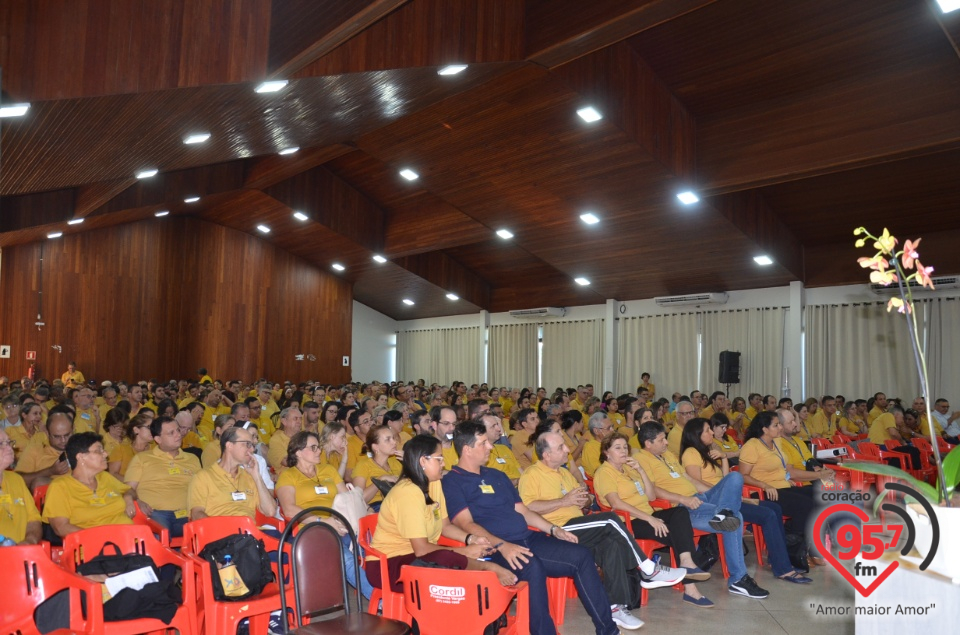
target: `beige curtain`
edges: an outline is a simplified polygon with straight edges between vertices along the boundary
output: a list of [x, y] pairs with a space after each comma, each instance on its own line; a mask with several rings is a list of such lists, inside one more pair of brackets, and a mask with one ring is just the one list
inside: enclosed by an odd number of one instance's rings
[[543, 324], [542, 385], [550, 392], [559, 387], [564, 388], [591, 383], [598, 389], [602, 384], [604, 356], [604, 319], [550, 323]]
[[781, 392], [782, 378], [785, 310], [781, 308], [766, 308], [708, 312], [701, 314], [701, 363], [700, 368], [701, 390], [708, 394], [718, 390], [726, 391], [726, 386], [719, 382], [719, 356], [722, 351], [740, 352], [740, 383], [730, 388], [730, 398], [736, 395], [746, 396], [751, 392], [777, 395]]
[[510, 388], [535, 386], [538, 378], [538, 324], [533, 323], [490, 326], [489, 332], [488, 353], [488, 373], [490, 385]]
[[951, 407], [955, 410], [960, 402], [960, 298], [940, 299], [930, 304], [930, 320], [929, 343], [927, 347], [928, 370], [932, 399], [944, 398], [950, 401]]
[[674, 391], [686, 394], [696, 386], [698, 366], [698, 344], [697, 315], [690, 313], [660, 316], [625, 318], [620, 320], [618, 382], [617, 392], [621, 394], [635, 391], [640, 382], [641, 373], [648, 371], [651, 375], [651, 381], [657, 386], [657, 396], [669, 398]]
[[398, 333], [397, 344], [397, 354], [398, 380], [413, 381], [424, 379], [428, 384], [434, 382], [447, 385], [456, 380], [472, 383], [480, 383], [480, 342], [481, 332], [479, 327], [437, 329], [418, 331], [405, 331]]
[[[806, 396], [819, 396], [825, 394], [842, 394], [848, 399], [867, 398], [878, 392], [883, 392], [889, 397], [900, 397], [911, 402], [919, 393], [919, 381], [913, 358], [906, 319], [896, 312], [888, 313], [884, 302], [849, 305], [806, 306], [805, 335], [806, 361]], [[918, 303], [917, 311], [923, 312], [927, 310], [923, 303]]]

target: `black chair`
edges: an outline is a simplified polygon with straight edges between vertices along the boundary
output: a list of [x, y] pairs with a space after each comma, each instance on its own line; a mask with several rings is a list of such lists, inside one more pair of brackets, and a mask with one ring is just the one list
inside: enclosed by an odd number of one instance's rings
[[[288, 630], [288, 618], [281, 619], [285, 632], [297, 635], [333, 635], [343, 633], [362, 633], [372, 635], [407, 635], [411, 629], [403, 622], [364, 612], [361, 607], [361, 595], [359, 587], [360, 569], [357, 557], [350, 558], [351, 562], [343, 562], [339, 533], [327, 523], [314, 522], [304, 525], [294, 534], [295, 529], [304, 517], [317, 512], [326, 513], [338, 519], [348, 530], [355, 555], [360, 553], [357, 539], [346, 518], [332, 509], [324, 507], [313, 507], [302, 511], [290, 520], [280, 538], [280, 544], [291, 542], [291, 559], [290, 566], [294, 588], [296, 629]], [[356, 610], [351, 610], [345, 571], [345, 566], [354, 566], [357, 583], [356, 592]], [[282, 615], [287, 617], [284, 564], [280, 564], [279, 581]], [[318, 621], [313, 619], [337, 611], [344, 611], [335, 617]], [[310, 622], [304, 625], [303, 618], [309, 616]]]

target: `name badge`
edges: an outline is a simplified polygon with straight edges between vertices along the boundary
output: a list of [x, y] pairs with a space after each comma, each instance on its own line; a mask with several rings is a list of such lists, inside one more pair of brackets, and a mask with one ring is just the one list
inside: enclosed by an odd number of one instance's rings
[[248, 498], [247, 497], [245, 492], [233, 492], [232, 495], [232, 500], [235, 501], [244, 501]]
[[506, 464], [506, 460], [505, 459], [501, 457], [498, 457], [495, 459], [497, 464]]
[[88, 420], [91, 418], [89, 414], [87, 413], [82, 413], [81, 416], [81, 418]]
[[433, 511], [433, 515], [435, 520], [440, 520], [440, 513], [438, 508], [435, 508]]
[[95, 497], [91, 497], [90, 501], [91, 505], [94, 505], [101, 506], [106, 504], [105, 498], [101, 497], [99, 497], [93, 496]]
[[639, 495], [644, 496], [645, 492], [641, 483], [634, 480], [634, 484], [637, 491]]
[[186, 510], [177, 510], [173, 513], [175, 513], [175, 518], [180, 519], [184, 518], [188, 516], [188, 511]]
[[327, 495], [328, 493], [328, 488], [324, 486], [316, 486], [314, 487], [315, 491], [315, 494], [320, 495]]
[[0, 495], [0, 503], [12, 503], [12, 496], [8, 494], [2, 494], [4, 495]]
[[788, 470], [785, 474], [785, 480], [789, 481], [791, 479], [791, 475], [789, 471]]
[[168, 474], [171, 475], [178, 475], [182, 474], [180, 468], [176, 467], [172, 467], [168, 469]]
[[671, 468], [670, 471], [670, 476], [675, 479], [680, 478], [681, 475], [675, 471]]
[[485, 494], [493, 494], [494, 492], [494, 488], [489, 485], [484, 484], [480, 485], [481, 492]]

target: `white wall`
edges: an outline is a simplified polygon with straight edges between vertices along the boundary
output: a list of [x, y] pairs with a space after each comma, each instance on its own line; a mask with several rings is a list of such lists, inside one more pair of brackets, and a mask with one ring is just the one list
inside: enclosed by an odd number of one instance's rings
[[352, 330], [351, 367], [353, 381], [368, 382], [373, 380], [384, 381], [394, 381], [396, 377], [396, 333], [398, 329], [398, 322], [354, 300], [353, 305]]

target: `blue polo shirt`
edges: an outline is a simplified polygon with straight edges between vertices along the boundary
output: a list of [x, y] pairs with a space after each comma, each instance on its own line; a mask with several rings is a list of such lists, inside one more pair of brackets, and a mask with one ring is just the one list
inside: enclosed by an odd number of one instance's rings
[[516, 503], [522, 502], [516, 489], [508, 477], [502, 471], [482, 466], [478, 475], [455, 466], [441, 480], [449, 519], [453, 519], [465, 509], [469, 510], [474, 521], [495, 536], [510, 542], [525, 540], [531, 533], [523, 516], [515, 510]]

